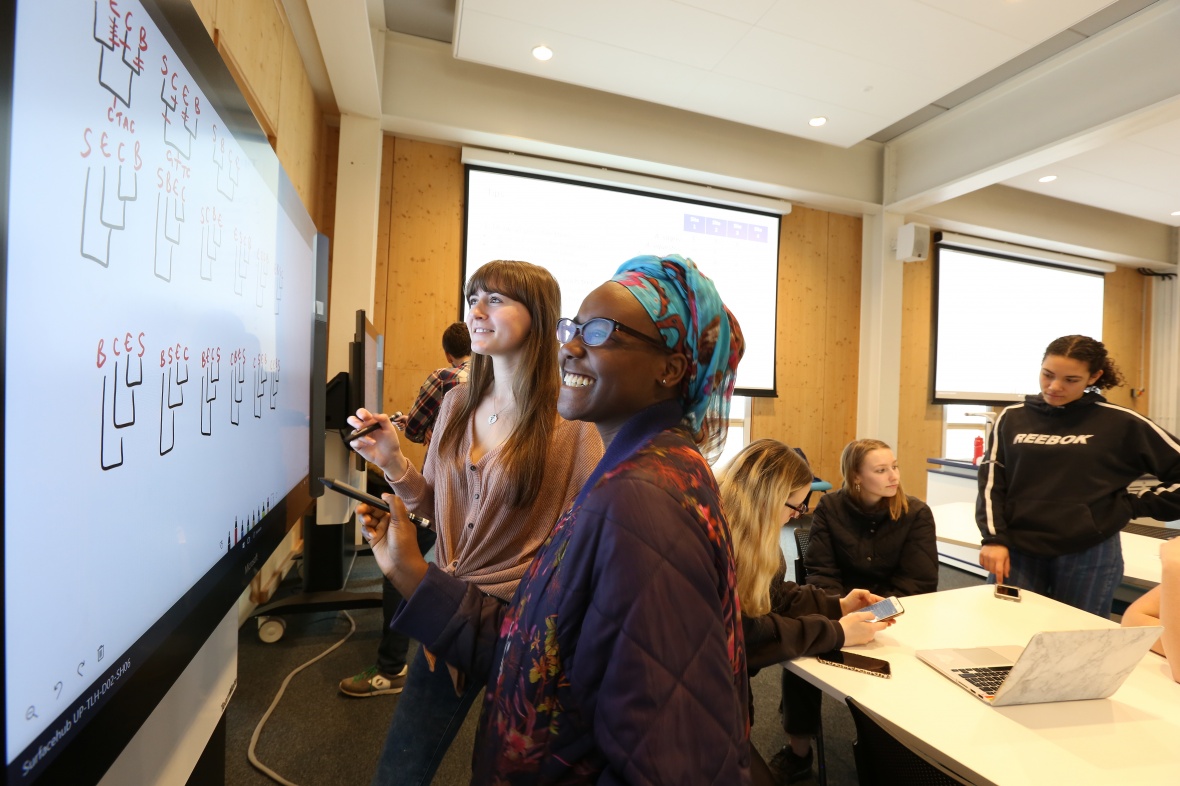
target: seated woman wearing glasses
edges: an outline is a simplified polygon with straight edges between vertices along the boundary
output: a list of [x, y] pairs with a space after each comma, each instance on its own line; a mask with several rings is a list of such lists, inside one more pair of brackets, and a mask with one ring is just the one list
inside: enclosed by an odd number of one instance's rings
[[689, 259], [673, 256], [633, 258], [583, 300], [576, 319], [559, 322], [561, 385], [557, 411], [568, 420], [595, 423], [607, 451], [528, 568], [507, 608], [483, 603], [478, 588], [425, 563], [416, 549], [414, 530], [399, 500], [390, 497], [397, 521], [368, 506], [357, 507], [379, 565], [408, 602], [393, 625], [487, 687], [473, 761], [472, 784], [741, 784], [749, 781], [748, 684], [729, 527], [722, 512], [717, 486], [705, 457], [720, 454], [737, 364], [745, 348], [740, 329], [711, 283]]
[[[852, 590], [843, 599], [818, 587], [802, 586], [785, 581], [786, 563], [780, 547], [780, 529], [807, 510], [804, 501], [810, 491], [812, 472], [806, 461], [792, 448], [774, 439], [760, 439], [749, 444], [718, 474], [722, 503], [732, 534], [749, 675], [753, 676], [762, 668], [790, 659], [821, 653], [867, 642], [892, 622], [875, 622], [872, 613], [857, 611], [881, 598], [863, 589]], [[754, 783], [770, 778], [760, 770], [765, 765], [752, 747]], [[753, 699], [751, 694], [751, 722], [753, 718]]]
[[[821, 498], [815, 511], [805, 558], [807, 583], [840, 595], [857, 586], [883, 597], [915, 595], [937, 590], [938, 572], [934, 518], [928, 506], [922, 500], [903, 494], [897, 461], [891, 448], [881, 440], [865, 439], [850, 442], [841, 453], [842, 488]], [[789, 744], [777, 756], [789, 782], [808, 776], [811, 762], [811, 738], [819, 729], [821, 691], [785, 670], [783, 676], [784, 727]]]

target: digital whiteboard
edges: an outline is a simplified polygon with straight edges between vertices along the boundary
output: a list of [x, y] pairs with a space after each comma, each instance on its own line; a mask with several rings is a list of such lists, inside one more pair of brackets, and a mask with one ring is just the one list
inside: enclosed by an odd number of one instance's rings
[[[285, 530], [285, 497], [307, 478], [315, 229], [189, 4], [142, 4], [134, 0], [38, 0], [17, 5], [6, 182], [4, 452], [4, 644], [8, 783], [32, 783], [70, 750], [87, 752], [47, 780], [76, 782], [100, 777], [103, 757], [116, 754], [152, 706], [203, 640], [210, 615], [220, 620]], [[169, 14], [181, 14], [185, 39], [169, 23]]]

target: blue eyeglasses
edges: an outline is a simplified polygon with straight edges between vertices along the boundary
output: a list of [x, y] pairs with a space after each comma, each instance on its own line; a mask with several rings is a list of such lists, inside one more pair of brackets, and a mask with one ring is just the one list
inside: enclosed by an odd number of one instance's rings
[[558, 321], [556, 334], [559, 342], [565, 344], [573, 340], [576, 336], [581, 335], [583, 343], [587, 346], [594, 347], [601, 346], [606, 342], [613, 332], [618, 331], [628, 334], [664, 351], [668, 349], [661, 340], [653, 338], [623, 324], [611, 319], [601, 317], [592, 319], [580, 324], [569, 318], [563, 318]]

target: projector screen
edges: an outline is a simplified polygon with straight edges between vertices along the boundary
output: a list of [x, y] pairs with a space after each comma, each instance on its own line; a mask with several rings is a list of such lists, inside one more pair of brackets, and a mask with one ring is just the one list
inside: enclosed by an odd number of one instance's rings
[[714, 283], [741, 326], [747, 347], [735, 381], [739, 392], [748, 395], [774, 395], [779, 215], [541, 177], [468, 167], [464, 281], [481, 265], [496, 258], [521, 260], [544, 266], [554, 274], [562, 290], [561, 315], [574, 317], [585, 295], [611, 277], [620, 264], [641, 253], [662, 256], [675, 253], [692, 259]]
[[937, 244], [935, 268], [935, 313], [932, 403], [959, 403], [1007, 404], [1039, 391], [1039, 371], [1044, 349], [1055, 338], [1078, 333], [1101, 340], [1104, 299], [1104, 276], [1098, 273], [993, 255]]
[[307, 494], [315, 247], [315, 228], [189, 3], [35, 1], [16, 7], [13, 73], [3, 86], [12, 107], [5, 121], [4, 190], [4, 622], [6, 783], [95, 783], [158, 702], [287, 531], [289, 492]]

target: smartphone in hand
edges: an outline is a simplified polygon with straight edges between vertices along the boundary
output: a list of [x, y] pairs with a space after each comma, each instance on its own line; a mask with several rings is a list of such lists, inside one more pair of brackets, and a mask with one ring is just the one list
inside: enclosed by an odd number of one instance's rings
[[881, 621], [891, 619], [904, 613], [904, 609], [896, 596], [892, 596], [883, 600], [860, 609], [861, 612], [869, 612], [873, 613], [876, 621]]

